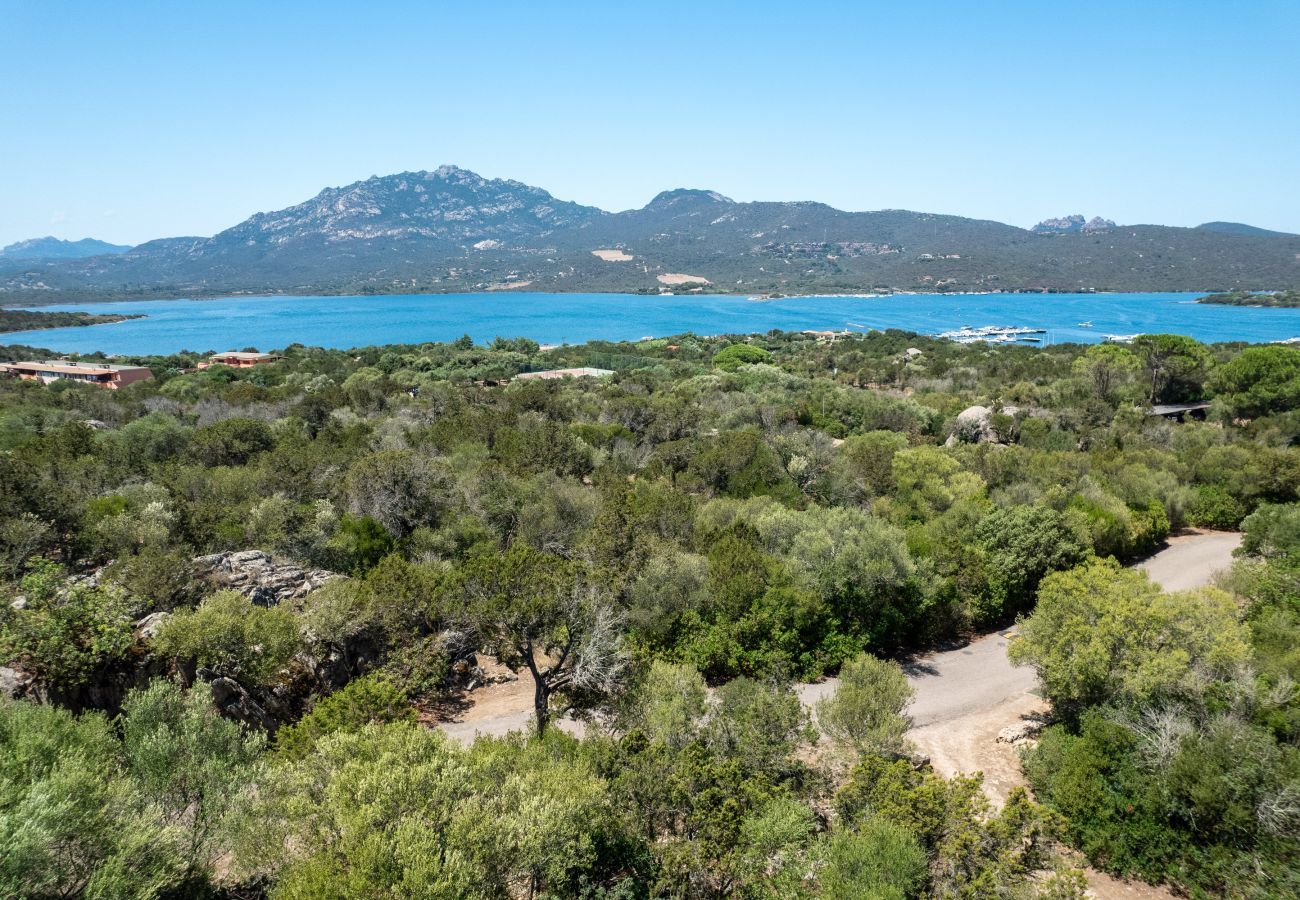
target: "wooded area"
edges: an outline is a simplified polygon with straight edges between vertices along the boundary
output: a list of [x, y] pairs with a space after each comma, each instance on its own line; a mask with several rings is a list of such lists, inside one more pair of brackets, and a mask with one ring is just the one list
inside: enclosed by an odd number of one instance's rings
[[[1060, 847], [1075, 846], [1092, 865], [1201, 895], [1286, 898], [1300, 894], [1300, 497], [1300, 347], [1201, 344], [1175, 335], [1145, 335], [1130, 345], [1027, 347], [956, 344], [893, 331], [825, 338], [796, 333], [585, 344], [544, 351], [527, 339], [325, 350], [291, 345], [274, 364], [189, 371], [205, 354], [137, 358], [156, 378], [113, 392], [75, 383], [0, 382], [0, 676], [15, 700], [0, 699], [0, 895], [21, 897], [849, 897], [1081, 897], [1083, 878]], [[907, 745], [908, 686], [897, 659], [1021, 619], [1014, 657], [1036, 668], [1056, 720], [1023, 759], [1033, 790], [992, 809], [976, 777], [941, 778]], [[459, 747], [433, 727], [475, 679], [475, 650], [536, 678], [534, 730]], [[1125, 567], [1187, 526], [1243, 530], [1241, 559], [1217, 587], [1169, 594]], [[272, 591], [218, 578], [199, 556], [259, 549], [289, 567]], [[837, 672], [841, 686], [809, 716], [791, 685]], [[522, 371], [583, 366], [615, 370], [605, 378], [510, 380]], [[1206, 422], [1148, 415], [1151, 404], [1210, 401]], [[566, 714], [588, 722], [581, 740], [552, 726]], [[30, 358], [42, 351], [0, 346], [0, 358]]]

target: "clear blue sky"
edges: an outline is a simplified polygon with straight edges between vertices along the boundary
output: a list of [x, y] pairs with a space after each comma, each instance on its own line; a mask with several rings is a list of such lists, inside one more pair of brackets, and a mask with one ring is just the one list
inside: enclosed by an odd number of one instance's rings
[[1219, 218], [1300, 232], [1300, 3], [1295, 0], [1064, 2], [745, 2], [563, 3], [233, 2], [50, 2], [0, 0], [0, 243], [46, 234], [133, 243], [160, 236], [213, 233], [257, 212], [301, 202], [326, 186], [446, 163], [538, 185], [561, 197], [614, 210], [642, 206], [660, 189], [704, 186], [740, 199], [816, 199], [847, 209], [905, 208], [997, 219], [1021, 225], [1074, 211], [1120, 221], [1188, 225]]

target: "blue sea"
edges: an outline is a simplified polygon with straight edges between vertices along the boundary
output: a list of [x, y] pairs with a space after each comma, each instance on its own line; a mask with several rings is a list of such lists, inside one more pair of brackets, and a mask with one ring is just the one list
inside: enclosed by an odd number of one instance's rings
[[161, 354], [180, 350], [279, 349], [293, 343], [334, 348], [450, 340], [467, 333], [476, 341], [523, 336], [545, 344], [579, 343], [594, 339], [629, 340], [690, 332], [702, 335], [763, 332], [769, 330], [896, 328], [930, 334], [970, 326], [1018, 326], [1047, 329], [1042, 343], [1098, 342], [1110, 334], [1173, 332], [1207, 341], [1267, 342], [1300, 336], [1300, 309], [1266, 309], [1196, 304], [1197, 293], [903, 295], [884, 297], [832, 296], [758, 300], [741, 296], [506, 293], [473, 294], [303, 297], [242, 297], [211, 300], [170, 300], [50, 305], [38, 309], [146, 315], [122, 323], [0, 334], [0, 343], [27, 344], [62, 352], [134, 354]]

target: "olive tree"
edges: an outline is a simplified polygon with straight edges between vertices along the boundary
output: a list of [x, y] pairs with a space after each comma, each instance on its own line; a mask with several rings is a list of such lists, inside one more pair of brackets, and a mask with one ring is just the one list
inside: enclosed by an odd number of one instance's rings
[[[477, 554], [464, 567], [458, 580], [469, 624], [480, 637], [484, 647], [514, 671], [526, 667], [534, 681], [534, 716], [537, 733], [542, 735], [553, 716], [592, 705], [620, 685], [626, 668], [621, 617], [592, 572], [558, 557], [518, 545], [501, 554]], [[552, 710], [552, 700], [561, 696], [564, 708]]]

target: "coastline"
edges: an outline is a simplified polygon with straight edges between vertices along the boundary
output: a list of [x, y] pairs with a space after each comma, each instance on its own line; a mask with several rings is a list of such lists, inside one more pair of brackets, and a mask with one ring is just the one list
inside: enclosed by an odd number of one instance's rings
[[[80, 328], [123, 324], [128, 321], [149, 318], [144, 313], [123, 314], [83, 314], [89, 321], [74, 322], [59, 324], [37, 324], [33, 326], [17, 328], [0, 327], [0, 336], [11, 334], [28, 334], [36, 332], [57, 331], [70, 328]], [[77, 313], [47, 312], [22, 308], [0, 307], [0, 319], [4, 312], [24, 312], [40, 316], [55, 316], [63, 314], [77, 315]]]
[[[527, 289], [498, 290], [480, 289], [370, 293], [328, 292], [204, 292], [185, 295], [115, 296], [89, 296], [81, 295], [33, 300], [0, 299], [0, 311], [13, 310], [39, 311], [48, 306], [81, 306], [101, 304], [191, 301], [198, 302], [233, 300], [346, 298], [359, 299], [381, 299], [395, 297], [501, 296], [518, 295], [604, 295], [635, 299], [654, 299], [663, 297], [740, 298], [756, 302], [769, 302], [790, 299], [882, 299], [891, 297], [1078, 296], [1121, 296], [1131, 294], [1183, 294], [1207, 296], [1216, 292], [1204, 289], [1124, 290], [1111, 289], [968, 291], [935, 291], [901, 290], [886, 292], [783, 292], [768, 294], [744, 291], [674, 292], [643, 292], [591, 289], [583, 290], [543, 289], [531, 287]], [[1265, 305], [1261, 308], [1279, 308]]]

